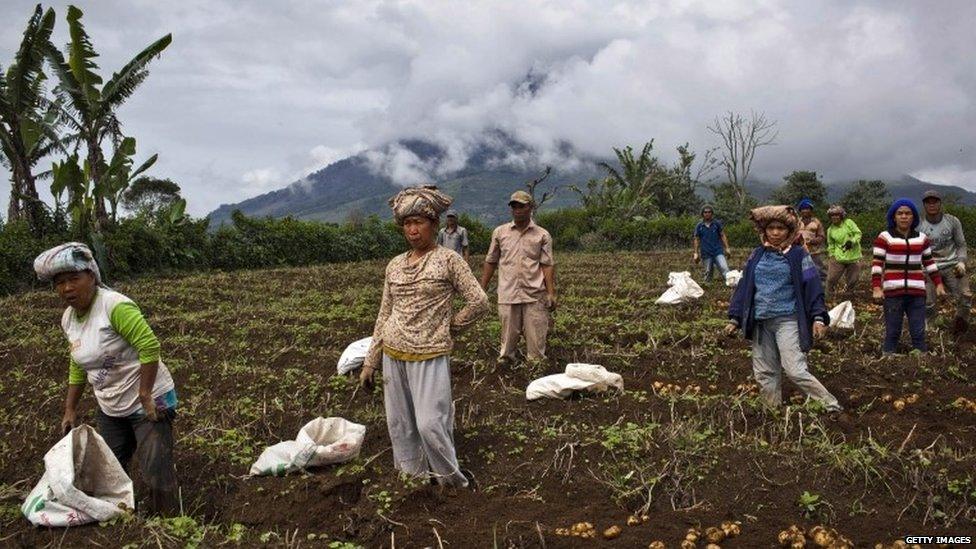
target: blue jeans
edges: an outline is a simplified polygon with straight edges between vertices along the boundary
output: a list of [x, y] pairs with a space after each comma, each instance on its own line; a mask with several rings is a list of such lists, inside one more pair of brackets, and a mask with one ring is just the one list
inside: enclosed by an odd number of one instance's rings
[[894, 353], [902, 330], [903, 319], [906, 315], [913, 348], [923, 352], [927, 351], [927, 346], [925, 341], [926, 311], [925, 305], [926, 299], [925, 295], [919, 296], [906, 295], [894, 297], [885, 297], [884, 302], [885, 336], [882, 348], [883, 353]]
[[712, 257], [703, 255], [702, 257], [705, 271], [705, 281], [712, 281], [713, 270], [717, 267], [721, 276], [722, 281], [724, 281], [726, 273], [730, 270], [725, 257], [723, 253]]

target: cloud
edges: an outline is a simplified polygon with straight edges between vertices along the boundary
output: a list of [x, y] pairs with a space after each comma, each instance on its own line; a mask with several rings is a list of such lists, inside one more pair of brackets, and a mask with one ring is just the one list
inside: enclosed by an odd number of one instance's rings
[[[195, 214], [292, 182], [346, 153], [372, 149], [374, 165], [406, 182], [429, 178], [462, 164], [479, 142], [504, 132], [532, 148], [509, 155], [512, 163], [608, 155], [612, 146], [638, 145], [654, 137], [657, 151], [668, 159], [675, 146], [689, 141], [696, 151], [716, 145], [705, 124], [727, 110], [761, 110], [780, 123], [778, 145], [760, 152], [754, 174], [772, 180], [793, 169], [817, 169], [828, 180], [924, 173], [951, 177], [975, 190], [972, 128], [976, 126], [976, 58], [965, 53], [976, 47], [970, 23], [976, 19], [976, 2], [951, 0], [937, 6], [907, 1], [821, 2], [814, 4], [784, 0], [716, 2], [701, 0], [642, 1], [520, 0], [460, 4], [445, 0], [275, 2], [215, 0], [204, 3], [89, 3], [84, 19], [100, 56], [97, 60], [106, 77], [154, 38], [171, 31], [175, 41], [152, 66], [145, 85], [119, 110], [126, 131], [138, 139], [140, 154], [161, 154], [153, 173], [180, 182]], [[442, 160], [429, 163], [387, 144], [410, 137], [435, 141], [447, 151]], [[0, 27], [0, 62], [8, 64], [20, 39], [22, 23]], [[5, 22], [25, 21], [34, 3], [15, 0], [0, 7]], [[65, 1], [57, 1], [56, 44], [66, 42]]]

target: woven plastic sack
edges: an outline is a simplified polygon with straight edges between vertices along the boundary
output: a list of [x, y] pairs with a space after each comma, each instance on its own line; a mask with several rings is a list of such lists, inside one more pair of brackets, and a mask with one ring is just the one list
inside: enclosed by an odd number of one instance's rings
[[731, 270], [726, 273], [725, 278], [725, 282], [726, 286], [731, 287], [736, 287], [741, 279], [743, 274], [741, 270]]
[[343, 352], [338, 361], [337, 366], [337, 370], [340, 375], [344, 375], [362, 366], [372, 343], [372, 337], [367, 337], [349, 344]]
[[830, 319], [830, 328], [850, 329], [854, 329], [856, 314], [853, 305], [851, 301], [844, 301], [836, 306], [828, 312]]
[[295, 440], [281, 442], [265, 449], [250, 469], [250, 475], [268, 475], [281, 476], [313, 467], [345, 462], [355, 458], [359, 455], [366, 431], [365, 426], [337, 417], [324, 418], [318, 417], [302, 427]]
[[134, 507], [134, 495], [132, 482], [104, 440], [91, 426], [82, 425], [69, 432], [44, 455], [45, 472], [20, 509], [33, 525], [52, 527], [76, 526], [88, 523], [106, 521]]
[[568, 364], [564, 373], [546, 376], [532, 381], [526, 389], [526, 399], [531, 401], [541, 398], [552, 398], [563, 399], [578, 391], [603, 392], [612, 388], [620, 391], [624, 388], [622, 376], [608, 371], [602, 366], [598, 365], [577, 363]]
[[658, 299], [655, 304], [679, 304], [697, 299], [704, 295], [704, 291], [692, 278], [689, 272], [673, 272], [669, 273], [668, 283], [669, 287]]

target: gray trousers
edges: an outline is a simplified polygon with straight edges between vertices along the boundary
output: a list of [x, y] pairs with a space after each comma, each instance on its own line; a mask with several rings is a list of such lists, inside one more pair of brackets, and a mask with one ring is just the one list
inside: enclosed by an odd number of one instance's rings
[[394, 359], [384, 354], [383, 361], [384, 402], [389, 434], [392, 444], [395, 467], [407, 475], [432, 478], [440, 484], [464, 487], [469, 483], [460, 470], [456, 455], [453, 436], [454, 406], [452, 397], [450, 373], [450, 358], [446, 355], [425, 361], [411, 362]]
[[155, 422], [150, 421], [144, 416], [113, 417], [105, 414], [99, 409], [96, 414], [96, 420], [98, 431], [112, 451], [125, 471], [129, 474], [132, 457], [137, 454], [141, 476], [148, 487], [150, 512], [174, 516], [179, 514], [178, 485], [173, 459], [173, 449], [174, 445], [172, 423], [175, 413], [172, 409], [159, 411], [159, 420]]
[[[947, 293], [953, 300], [956, 306], [955, 317], [968, 322], [972, 305], [972, 296], [968, 273], [962, 277], [957, 277], [952, 268], [939, 269]], [[930, 318], [934, 316], [937, 310], [935, 286], [927, 276], [926, 281], [926, 305], [927, 313]]]
[[840, 411], [841, 407], [836, 399], [808, 370], [807, 357], [800, 347], [797, 319], [789, 315], [757, 321], [754, 334], [753, 347], [753, 364], [754, 376], [760, 387], [761, 395], [768, 405], [778, 408], [782, 402], [781, 378], [783, 373], [809, 397], [823, 402], [828, 411]]

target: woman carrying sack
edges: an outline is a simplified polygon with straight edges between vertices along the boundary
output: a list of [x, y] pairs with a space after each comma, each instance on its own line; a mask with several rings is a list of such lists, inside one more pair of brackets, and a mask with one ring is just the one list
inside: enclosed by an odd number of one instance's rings
[[[386, 268], [382, 300], [373, 335], [373, 341], [360, 376], [361, 385], [372, 388], [374, 371], [382, 360], [385, 409], [396, 469], [410, 476], [429, 478], [432, 483], [450, 487], [466, 487], [469, 481], [459, 468], [453, 438], [454, 409], [450, 376], [450, 356], [454, 337], [488, 311], [488, 299], [463, 257], [435, 243], [440, 216], [452, 202], [451, 198], [432, 187], [406, 188], [389, 201], [395, 216], [411, 249], [390, 261]], [[465, 307], [453, 314], [452, 301], [457, 294], [465, 300]]]
[[65, 434], [77, 423], [77, 407], [86, 382], [91, 383], [98, 406], [96, 418], [98, 430], [126, 472], [132, 457], [137, 453], [142, 476], [148, 485], [151, 512], [168, 514], [178, 512], [177, 482], [173, 460], [173, 439], [172, 426], [177, 400], [173, 380], [167, 368], [160, 360], [160, 344], [133, 300], [103, 285], [97, 263], [87, 245], [73, 242], [61, 245], [44, 252], [35, 259], [34, 268], [40, 281], [51, 281], [56, 292], [67, 306], [60, 323], [70, 345], [68, 388], [61, 428]]
[[756, 248], [749, 257], [730, 304], [725, 334], [732, 336], [740, 328], [748, 339], [752, 340], [753, 370], [763, 398], [770, 407], [778, 407], [782, 401], [781, 380], [783, 373], [809, 397], [822, 402], [828, 412], [840, 412], [841, 408], [837, 400], [808, 370], [807, 352], [812, 348], [813, 340], [825, 337], [830, 320], [824, 302], [824, 296], [817, 267], [802, 246], [794, 245], [801, 221], [791, 206], [766, 206], [753, 209], [750, 216], [762, 238], [762, 245]]

